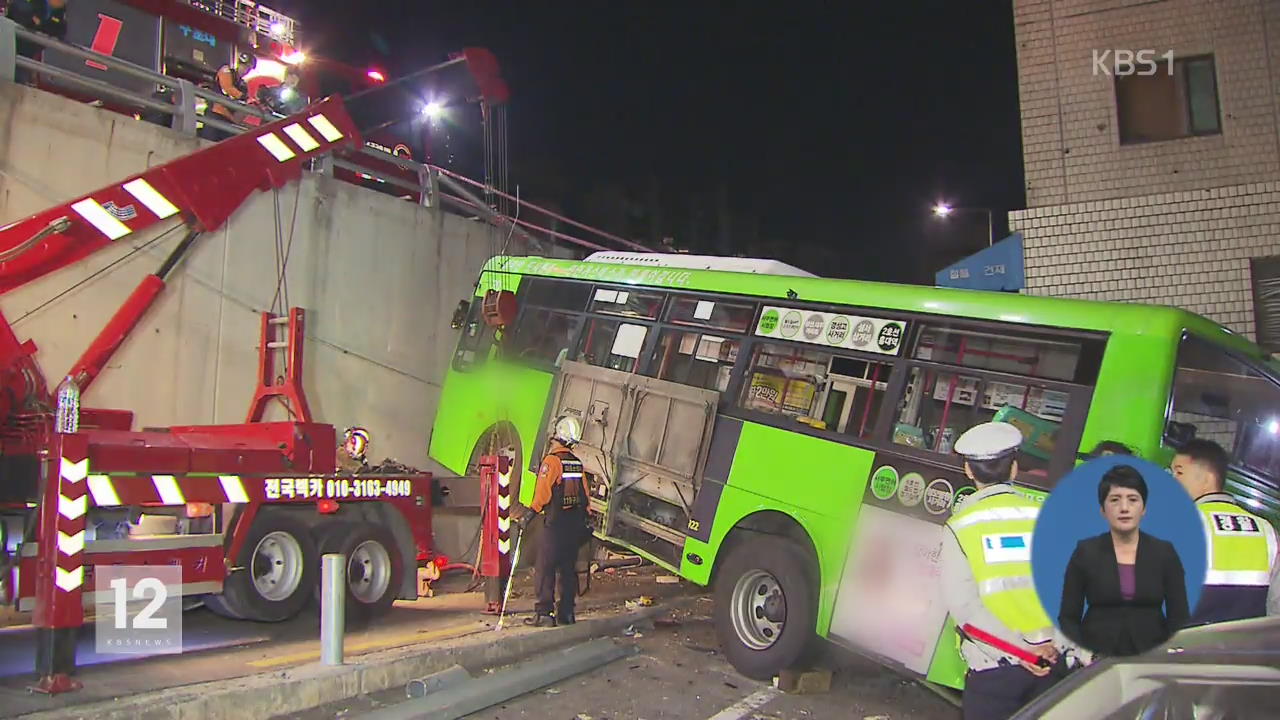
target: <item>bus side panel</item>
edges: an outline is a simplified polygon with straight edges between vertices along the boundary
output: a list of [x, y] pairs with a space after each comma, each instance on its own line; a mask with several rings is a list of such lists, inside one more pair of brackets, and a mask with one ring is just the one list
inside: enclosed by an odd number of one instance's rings
[[[534, 446], [554, 379], [551, 374], [495, 361], [491, 361], [470, 372], [462, 373], [450, 368], [441, 395], [430, 445], [430, 456], [455, 473], [464, 474], [473, 452], [487, 430], [502, 422], [512, 424], [517, 430], [520, 441], [520, 466], [525, 480], [532, 476], [526, 470], [531, 452], [538, 451]], [[522, 502], [531, 501], [532, 483], [521, 483]], [[530, 497], [523, 498], [526, 484]]]
[[1157, 456], [1163, 434], [1165, 411], [1172, 380], [1179, 330], [1161, 330], [1148, 334], [1116, 333], [1109, 337], [1081, 440], [1081, 449], [1087, 451], [1104, 439], [1123, 442], [1136, 450], [1144, 457], [1158, 463], [1165, 461]]
[[[708, 584], [722, 543], [730, 531], [747, 516], [764, 511], [777, 511], [795, 520], [808, 535], [816, 551], [821, 578], [816, 630], [822, 636], [827, 635], [852, 523], [866, 487], [874, 452], [749, 422], [742, 422], [741, 434], [735, 447], [728, 481], [721, 491], [706, 542], [692, 536], [686, 541], [680, 574], [691, 581]], [[690, 561], [690, 555], [702, 559], [698, 565]]]

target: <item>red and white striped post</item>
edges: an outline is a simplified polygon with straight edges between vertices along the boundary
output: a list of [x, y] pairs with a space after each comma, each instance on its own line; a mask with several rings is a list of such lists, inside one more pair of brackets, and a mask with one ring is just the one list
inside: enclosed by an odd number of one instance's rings
[[88, 439], [80, 434], [54, 434], [50, 455], [40, 466], [44, 486], [39, 517], [38, 577], [36, 582], [37, 602], [33, 617], [37, 638], [36, 670], [40, 680], [32, 689], [38, 692], [53, 694], [77, 689], [82, 685], [70, 677], [76, 666], [76, 643], [78, 630], [84, 620], [82, 592], [86, 577], [84, 557], [86, 520], [89, 499], [85, 481], [89, 473]]
[[482, 508], [481, 545], [481, 561], [480, 574], [486, 578], [486, 614], [499, 614], [511, 569], [512, 535], [511, 507], [514, 500], [511, 490], [512, 461], [504, 456], [491, 455], [482, 457], [480, 461]]

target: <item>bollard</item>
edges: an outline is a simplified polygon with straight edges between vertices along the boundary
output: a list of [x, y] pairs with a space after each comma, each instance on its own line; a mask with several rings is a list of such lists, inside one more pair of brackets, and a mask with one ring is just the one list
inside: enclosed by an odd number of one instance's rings
[[345, 583], [346, 558], [340, 554], [325, 554], [322, 558], [321, 636], [322, 654], [322, 663], [326, 665], [341, 665], [343, 661], [343, 644], [345, 628]]

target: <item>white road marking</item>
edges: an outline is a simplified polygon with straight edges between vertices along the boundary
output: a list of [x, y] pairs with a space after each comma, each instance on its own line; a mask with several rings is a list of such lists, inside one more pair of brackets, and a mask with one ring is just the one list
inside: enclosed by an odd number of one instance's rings
[[776, 688], [765, 688], [724, 709], [707, 720], [739, 720], [748, 714], [762, 707], [779, 695], [781, 691]]

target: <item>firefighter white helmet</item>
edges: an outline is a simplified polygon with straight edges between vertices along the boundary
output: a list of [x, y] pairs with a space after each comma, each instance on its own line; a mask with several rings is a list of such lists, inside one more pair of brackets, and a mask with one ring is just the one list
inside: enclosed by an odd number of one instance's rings
[[552, 436], [555, 439], [566, 445], [573, 445], [580, 441], [582, 436], [582, 426], [577, 417], [570, 415], [564, 415], [557, 418], [553, 427]]

